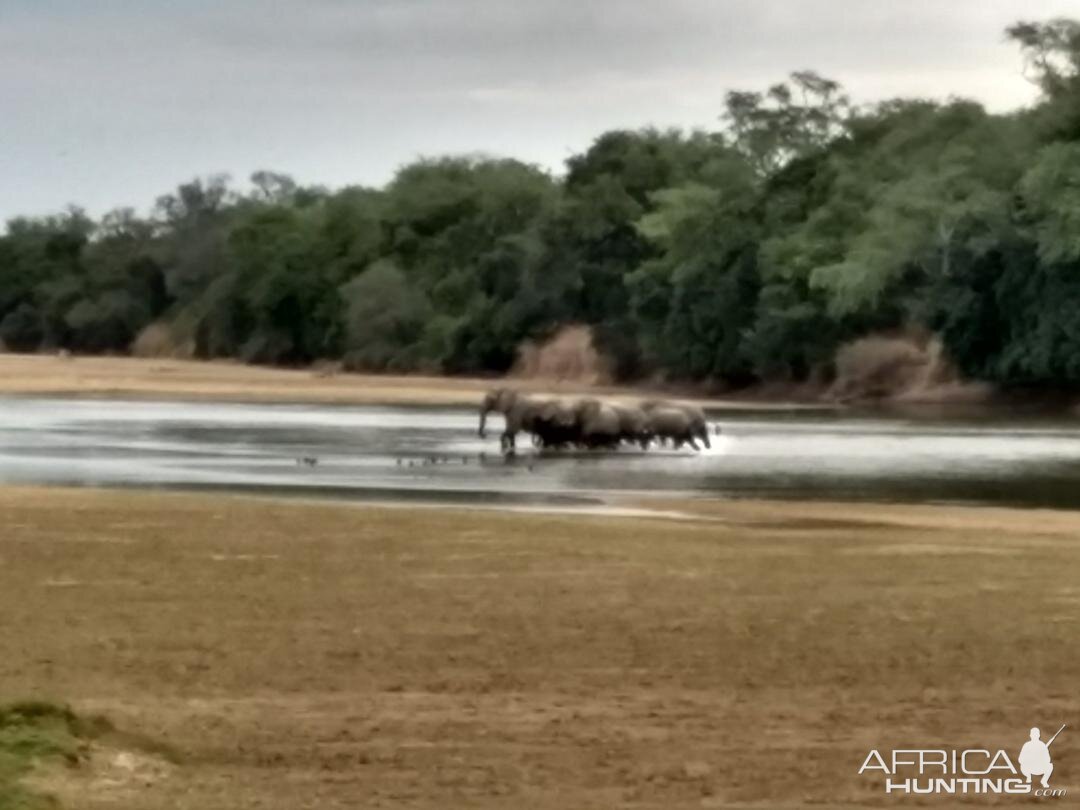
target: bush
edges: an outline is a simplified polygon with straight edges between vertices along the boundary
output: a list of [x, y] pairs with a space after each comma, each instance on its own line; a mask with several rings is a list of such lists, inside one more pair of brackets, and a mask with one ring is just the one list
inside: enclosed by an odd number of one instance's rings
[[115, 290], [103, 294], [95, 299], [84, 299], [75, 304], [65, 316], [64, 321], [69, 331], [70, 348], [94, 352], [113, 351], [125, 351], [148, 318], [148, 312], [144, 304], [136, 300], [126, 291]]
[[131, 354], [136, 357], [155, 358], [190, 358], [194, 352], [193, 344], [189, 341], [179, 341], [174, 334], [174, 330], [166, 323], [158, 322], [149, 325], [142, 329], [131, 345]]
[[894, 396], [909, 389], [923, 378], [930, 361], [929, 353], [913, 339], [901, 337], [869, 336], [840, 347], [835, 358], [836, 376], [831, 395], [839, 399], [870, 399]]
[[55, 760], [76, 765], [86, 758], [89, 741], [112, 731], [112, 727], [106, 719], [98, 717], [84, 718], [76, 715], [69, 707], [42, 701], [26, 701], [0, 705], [0, 810], [33, 810], [56, 807], [55, 803], [51, 798], [32, 792], [21, 785], [20, 781], [34, 766], [43, 761]]
[[563, 326], [548, 339], [540, 343], [526, 341], [519, 349], [517, 362], [513, 370], [518, 376], [539, 379], [582, 382], [592, 384], [609, 382], [611, 378], [611, 363], [598, 352], [594, 344], [592, 329], [579, 325]]
[[44, 322], [39, 312], [31, 304], [23, 303], [0, 321], [0, 341], [9, 350], [19, 352], [33, 351], [39, 348], [44, 336]]

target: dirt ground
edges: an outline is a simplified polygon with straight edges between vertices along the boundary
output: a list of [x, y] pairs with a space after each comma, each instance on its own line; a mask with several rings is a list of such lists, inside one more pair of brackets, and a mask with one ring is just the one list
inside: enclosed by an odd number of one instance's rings
[[[56, 355], [0, 354], [0, 394], [76, 395], [95, 397], [117, 396], [217, 401], [326, 403], [331, 404], [443, 405], [478, 404], [484, 392], [495, 385], [511, 385], [522, 390], [569, 394], [580, 393], [602, 394], [631, 399], [641, 396], [657, 396], [656, 391], [614, 386], [595, 386], [549, 380], [509, 378], [505, 380], [411, 375], [406, 376], [341, 373], [328, 368], [288, 369], [247, 365], [230, 361], [199, 361], [121, 357], [63, 357]], [[696, 401], [713, 408], [727, 407], [776, 409], [776, 402], [740, 402], [714, 399]]]
[[[596, 517], [275, 501], [244, 497], [0, 488], [0, 695], [68, 701], [81, 712], [102, 712], [122, 729], [157, 741], [177, 754], [172, 764], [114, 754], [104, 776], [92, 768], [44, 779], [71, 807], [104, 808], [519, 808], [894, 806], [911, 802], [883, 795], [879, 779], [856, 773], [870, 747], [1002, 747], [1015, 756], [1032, 726], [1071, 725], [1054, 745], [1055, 784], [1080, 793], [1080, 644], [1080, 516], [1066, 513], [959, 508], [696, 502], [661, 503], [684, 519]], [[1005, 804], [1003, 797], [974, 797], [971, 806]]]

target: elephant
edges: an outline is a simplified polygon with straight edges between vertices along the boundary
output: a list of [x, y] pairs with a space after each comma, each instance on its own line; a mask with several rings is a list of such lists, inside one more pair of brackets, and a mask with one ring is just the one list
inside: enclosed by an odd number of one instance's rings
[[524, 396], [515, 390], [507, 388], [497, 388], [488, 392], [481, 403], [478, 435], [484, 439], [487, 415], [493, 411], [503, 414], [505, 422], [504, 430], [500, 438], [500, 447], [506, 454], [513, 454], [516, 449], [516, 434], [521, 431], [533, 432], [537, 415], [549, 400]]
[[700, 435], [696, 432], [694, 420], [685, 410], [675, 407], [654, 407], [648, 411], [649, 427], [653, 435], [663, 443], [666, 439], [671, 441], [677, 450], [684, 444], [688, 444], [695, 450], [699, 449], [694, 438]]
[[647, 448], [653, 437], [650, 429], [647, 415], [643, 409], [635, 406], [612, 402], [611, 406], [619, 416], [621, 440], [640, 445], [643, 450]]
[[711, 448], [707, 419], [704, 412], [700, 407], [685, 403], [673, 402], [662, 400], [647, 400], [641, 403], [642, 408], [648, 415], [657, 410], [677, 410], [685, 413], [689, 422], [692, 437], [700, 439], [706, 448]]
[[638, 444], [645, 450], [654, 438], [662, 444], [669, 440], [678, 448], [687, 443], [696, 450], [698, 438], [709, 448], [708, 426], [703, 411], [695, 406], [658, 400], [645, 401], [640, 407], [619, 403], [609, 403], [593, 398], [570, 400], [544, 397], [526, 396], [511, 388], [496, 388], [486, 394], [480, 406], [479, 436], [484, 438], [487, 417], [490, 412], [502, 413], [506, 424], [499, 440], [502, 451], [511, 456], [516, 450], [516, 435], [523, 430], [532, 434], [535, 445], [545, 448], [556, 448], [574, 445], [589, 448], [616, 448], [624, 441]]
[[603, 447], [610, 448], [617, 447], [622, 437], [621, 423], [618, 412], [612, 406], [597, 399], [587, 398], [578, 401], [575, 407], [579, 433], [579, 443], [591, 449]]
[[535, 443], [544, 448], [559, 448], [579, 443], [580, 431], [576, 403], [561, 399], [552, 399], [543, 404], [534, 417], [532, 427]]

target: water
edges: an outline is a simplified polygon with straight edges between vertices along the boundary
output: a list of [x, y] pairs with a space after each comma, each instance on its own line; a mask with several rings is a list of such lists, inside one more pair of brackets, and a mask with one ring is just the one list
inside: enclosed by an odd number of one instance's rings
[[[860, 499], [887, 501], [986, 503], [1080, 508], [1080, 422], [1058, 417], [936, 419], [810, 411], [730, 411], [712, 415], [723, 431], [703, 453], [667, 450], [536, 454], [525, 436], [519, 436], [520, 456], [508, 463], [498, 453], [499, 416], [493, 419], [487, 441], [476, 436], [477, 417], [473, 410], [456, 408], [189, 403], [59, 398], [0, 397], [0, 483], [128, 486], [261, 491], [357, 498], [552, 504], [595, 504], [616, 493], [660, 493], [747, 497]], [[318, 459], [313, 467], [297, 461], [306, 457]]]

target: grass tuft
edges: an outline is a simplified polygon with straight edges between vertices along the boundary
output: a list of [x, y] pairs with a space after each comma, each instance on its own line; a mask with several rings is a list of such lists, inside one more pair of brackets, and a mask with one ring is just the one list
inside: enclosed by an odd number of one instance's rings
[[38, 763], [53, 761], [76, 767], [87, 758], [90, 741], [112, 730], [111, 724], [103, 717], [83, 718], [64, 705], [38, 700], [16, 702], [0, 705], [0, 810], [37, 810], [59, 806], [53, 798], [32, 792], [20, 784], [20, 780]]

